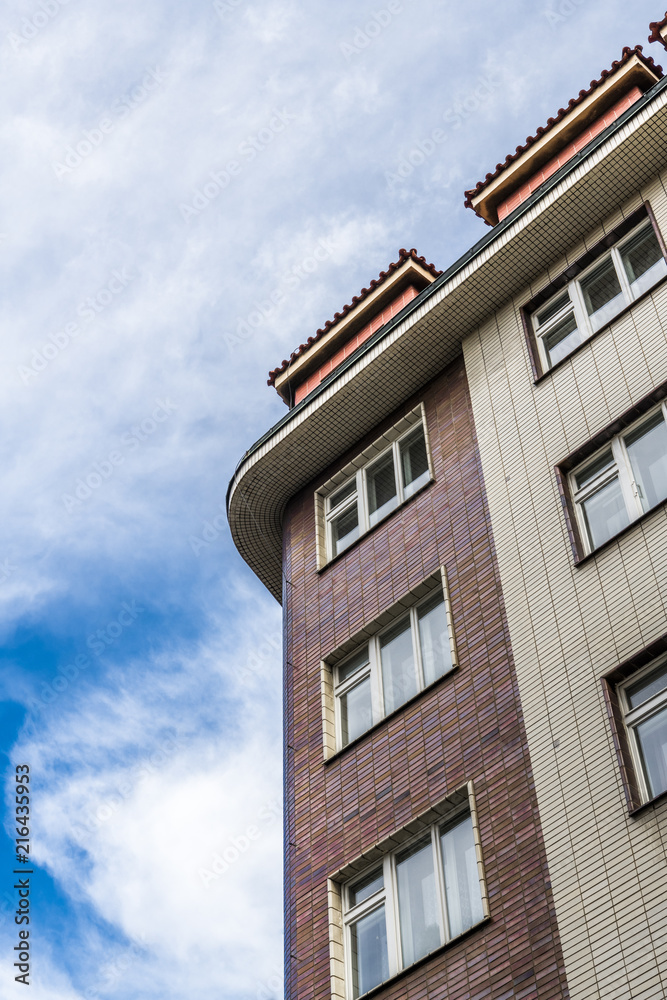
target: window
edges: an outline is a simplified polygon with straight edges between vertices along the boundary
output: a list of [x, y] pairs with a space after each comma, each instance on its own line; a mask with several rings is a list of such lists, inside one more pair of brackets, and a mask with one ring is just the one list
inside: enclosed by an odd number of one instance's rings
[[439, 586], [423, 600], [407, 610], [400, 604], [395, 622], [375, 635], [353, 654], [333, 667], [333, 679], [336, 708], [336, 745], [340, 750], [418, 693], [454, 668], [455, 660], [449, 615], [443, 588]]
[[430, 481], [431, 474], [422, 408], [417, 409], [410, 414], [395, 428], [376, 443], [316, 494], [316, 504], [323, 508], [325, 526], [324, 553], [320, 553], [320, 567], [341, 553]]
[[467, 811], [419, 834], [417, 838], [390, 854], [342, 887], [347, 997], [357, 998], [485, 919], [476, 843], [471, 812]]
[[644, 799], [649, 800], [667, 791], [667, 658], [657, 664], [652, 664], [638, 677], [633, 677], [620, 691], [626, 727], [629, 733], [633, 756], [643, 789]]
[[593, 551], [632, 522], [667, 498], [667, 407], [663, 403], [620, 435], [615, 437], [591, 458], [574, 470], [570, 476], [570, 486], [582, 535], [588, 552]]
[[571, 353], [580, 344], [586, 341], [667, 274], [667, 265], [651, 221], [645, 219], [601, 258], [597, 253], [595, 262], [533, 312], [533, 324], [543, 368], [548, 370]]

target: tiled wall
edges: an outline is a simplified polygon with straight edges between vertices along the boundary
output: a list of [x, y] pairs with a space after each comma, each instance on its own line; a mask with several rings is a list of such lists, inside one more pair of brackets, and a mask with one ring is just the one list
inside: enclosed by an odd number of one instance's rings
[[[540, 827], [490, 529], [466, 376], [460, 361], [425, 390], [423, 397], [434, 462], [435, 482], [320, 573], [316, 570], [314, 484], [287, 507], [284, 538], [286, 661], [286, 897], [289, 1000], [331, 997], [327, 878], [471, 780], [474, 784], [492, 921], [405, 974], [380, 992], [388, 998], [521, 1000], [554, 1000], [567, 994]], [[460, 668], [329, 763], [324, 763], [320, 660], [442, 565], [447, 571]], [[366, 441], [359, 441], [358, 452], [421, 400], [415, 398]], [[321, 478], [324, 483], [337, 469], [331, 467]]]
[[500, 222], [522, 203], [562, 166], [588, 145], [594, 138], [615, 121], [643, 95], [636, 85], [619, 101], [564, 148], [557, 156], [553, 158], [538, 171], [515, 192], [498, 206], [498, 218]]
[[646, 199], [650, 201], [663, 234], [667, 232], [667, 196], [659, 178], [562, 260], [551, 262], [538, 281], [463, 343], [498, 559], [570, 992], [574, 1000], [662, 1000], [667, 993], [667, 801], [629, 817], [600, 678], [667, 630], [667, 510], [663, 506], [592, 559], [575, 569], [553, 467], [667, 378], [667, 286], [660, 287], [535, 386], [519, 316], [520, 307]]

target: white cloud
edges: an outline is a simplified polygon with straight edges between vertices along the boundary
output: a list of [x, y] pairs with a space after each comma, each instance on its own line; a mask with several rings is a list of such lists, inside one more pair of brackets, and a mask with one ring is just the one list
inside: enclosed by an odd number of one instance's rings
[[[382, 4], [238, 1], [221, 17], [212, 4], [70, 2], [17, 51], [10, 40], [39, 9], [39, 3], [11, 0], [0, 13], [1, 140], [8, 151], [0, 160], [0, 267], [4, 270], [0, 349], [0, 634], [7, 643], [0, 680], [5, 697], [28, 706], [117, 614], [123, 601], [136, 600], [146, 609], [137, 623], [36, 716], [37, 737], [20, 740], [14, 751], [28, 754], [36, 775], [39, 857], [56, 883], [49, 905], [65, 907], [77, 953], [63, 952], [57, 917], [44, 911], [37, 998], [80, 1000], [88, 987], [122, 998], [255, 997], [280, 965], [280, 824], [261, 825], [262, 836], [206, 891], [197, 873], [280, 794], [280, 611], [234, 553], [227, 529], [214, 528], [197, 554], [190, 541], [221, 515], [228, 480], [243, 451], [285, 412], [266, 375], [408, 246], [443, 268], [487, 231], [462, 205], [463, 193], [604, 66], [645, 35], [653, 4], [588, 1], [558, 28], [524, 0], [502, 5], [476, 0], [460, 8], [437, 0], [404, 0], [404, 11], [349, 61], [340, 49]], [[503, 85], [402, 185], [389, 192], [385, 175], [485, 73], [499, 74]], [[241, 168], [188, 224], [178, 208], [235, 159]], [[238, 344], [225, 340], [278, 288], [285, 296]], [[126, 443], [165, 396], [177, 407], [135, 446]], [[180, 743], [152, 773], [140, 772], [171, 733]], [[102, 479], [72, 510], [62, 500], [95, 473]], [[106, 116], [114, 126], [88, 153], [76, 149]], [[82, 160], [58, 180], [52, 167], [72, 144]], [[281, 132], [261, 133], [278, 111], [294, 117]], [[113, 273], [125, 269], [135, 276], [109, 298]], [[149, 70], [160, 72], [160, 83], [143, 96], [137, 91]], [[327, 239], [333, 248], [312, 270], [304, 265]], [[108, 477], [99, 472], [114, 451], [122, 457]], [[261, 135], [256, 157], [242, 152], [242, 144]], [[98, 825], [87, 823], [105, 804], [111, 815]], [[18, 369], [35, 365], [26, 385]]]
[[[281, 950], [281, 876], [282, 828], [280, 758], [274, 750], [278, 732], [266, 717], [279, 685], [279, 643], [237, 638], [236, 653], [231, 656], [222, 633], [213, 648], [197, 648], [181, 659], [144, 664], [131, 663], [113, 672], [106, 688], [63, 693], [59, 711], [44, 716], [36, 736], [22, 741], [18, 753], [31, 762], [35, 807], [35, 860], [73, 900], [93, 911], [127, 942], [110, 948], [97, 934], [90, 934], [88, 957], [82, 957], [76, 981], [89, 981], [106, 954], [111, 966], [134, 945], [131, 963], [117, 976], [116, 995], [134, 997], [143, 982], [154, 981], [157, 996], [178, 998], [196, 987], [198, 996], [247, 995], [249, 967], [258, 983], [274, 977]], [[250, 667], [240, 678], [239, 664]]]

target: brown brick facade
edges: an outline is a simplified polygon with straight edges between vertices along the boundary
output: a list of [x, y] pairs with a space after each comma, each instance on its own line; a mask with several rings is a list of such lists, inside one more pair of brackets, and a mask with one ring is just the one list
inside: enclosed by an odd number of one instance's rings
[[[313, 491], [354, 455], [348, 455], [289, 504], [284, 520], [284, 567], [286, 770], [286, 996], [292, 1000], [330, 997], [329, 936], [326, 878], [472, 779], [474, 783], [492, 920], [408, 971], [379, 991], [382, 997], [432, 999], [551, 1000], [568, 996], [494, 551], [463, 361], [452, 367], [375, 432], [374, 438], [419, 401], [424, 401], [436, 481], [370, 533], [321, 573], [317, 573]], [[439, 568], [446, 566], [460, 669], [443, 679], [348, 750], [325, 765], [323, 751], [320, 660]], [[357, 453], [371, 441], [361, 441]]]

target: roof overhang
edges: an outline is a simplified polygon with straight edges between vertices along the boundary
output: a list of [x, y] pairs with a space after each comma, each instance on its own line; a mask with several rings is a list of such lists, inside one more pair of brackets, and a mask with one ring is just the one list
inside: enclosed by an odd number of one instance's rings
[[277, 391], [286, 402], [290, 399], [289, 386], [302, 383], [340, 347], [366, 325], [408, 286], [413, 285], [420, 291], [435, 280], [434, 276], [413, 259], [408, 259], [382, 282], [373, 292], [364, 298], [362, 302], [339, 321], [306, 352], [295, 359], [285, 372], [276, 377], [274, 384]]
[[550, 129], [476, 195], [472, 196], [470, 204], [475, 212], [492, 226], [498, 224], [498, 206], [507, 199], [526, 181], [533, 176], [571, 142], [585, 131], [587, 127], [600, 117], [635, 86], [645, 93], [659, 80], [659, 75], [635, 54], [591, 93], [583, 102], [575, 107], [556, 125]]
[[593, 142], [549, 179], [541, 188], [428, 287], [399, 316], [376, 333], [256, 443], [243, 457], [228, 487], [227, 508], [232, 537], [244, 559], [279, 602], [282, 597], [282, 519], [287, 503], [423, 386], [459, 356], [463, 339], [582, 239], [667, 165], [667, 80], [666, 76]]

